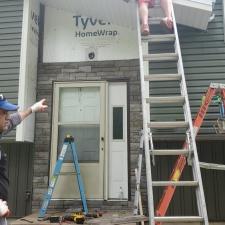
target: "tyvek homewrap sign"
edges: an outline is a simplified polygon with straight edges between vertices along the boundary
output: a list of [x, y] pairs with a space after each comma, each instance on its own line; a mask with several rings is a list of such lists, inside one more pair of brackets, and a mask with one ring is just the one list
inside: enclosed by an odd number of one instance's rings
[[[118, 36], [118, 32], [116, 28], [115, 29], [111, 26], [110, 22], [104, 22], [106, 21], [91, 18], [79, 16], [73, 16], [73, 17], [75, 21], [75, 25], [77, 29], [75, 31], [75, 37], [77, 38], [96, 37], [108, 37], [112, 36], [114, 37]], [[94, 29], [90, 29], [90, 27], [92, 28]]]
[[45, 11], [44, 32], [44, 47], [43, 58], [44, 62], [73, 62], [86, 61], [121, 60], [138, 58], [137, 32], [134, 30], [114, 25], [109, 22], [94, 18], [77, 15], [66, 11], [48, 7], [47, 6]]

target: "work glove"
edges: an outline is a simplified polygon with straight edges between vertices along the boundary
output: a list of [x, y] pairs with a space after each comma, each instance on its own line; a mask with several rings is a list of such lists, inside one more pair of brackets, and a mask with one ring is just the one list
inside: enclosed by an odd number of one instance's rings
[[41, 112], [45, 111], [48, 107], [46, 104], [46, 99], [44, 99], [40, 100], [39, 102], [37, 102], [31, 106], [31, 111], [34, 112]]
[[8, 207], [7, 202], [2, 200], [1, 198], [0, 200], [0, 217], [5, 217], [9, 216], [10, 212], [10, 211]]

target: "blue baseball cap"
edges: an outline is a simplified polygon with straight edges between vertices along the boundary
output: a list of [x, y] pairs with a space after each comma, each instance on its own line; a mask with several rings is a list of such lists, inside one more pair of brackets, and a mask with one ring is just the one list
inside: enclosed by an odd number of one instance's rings
[[1, 95], [0, 93], [0, 109], [2, 109], [6, 111], [16, 111], [18, 108], [18, 106], [11, 103], [7, 101], [7, 100], [2, 93]]

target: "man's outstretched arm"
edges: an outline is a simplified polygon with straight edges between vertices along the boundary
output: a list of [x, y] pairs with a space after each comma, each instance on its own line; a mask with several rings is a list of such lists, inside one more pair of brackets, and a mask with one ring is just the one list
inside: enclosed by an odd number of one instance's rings
[[22, 121], [28, 116], [32, 113], [35, 112], [43, 112], [49, 107], [46, 104], [46, 99], [43, 99], [41, 100], [25, 110], [18, 112], [21, 118], [21, 122]]
[[46, 104], [46, 99], [42, 99], [41, 101], [35, 103], [35, 104], [28, 108], [22, 111], [17, 112], [9, 115], [9, 117], [7, 121], [7, 124], [3, 133], [5, 134], [12, 130], [12, 129], [18, 125], [27, 117], [32, 113], [35, 112], [43, 112], [49, 107]]

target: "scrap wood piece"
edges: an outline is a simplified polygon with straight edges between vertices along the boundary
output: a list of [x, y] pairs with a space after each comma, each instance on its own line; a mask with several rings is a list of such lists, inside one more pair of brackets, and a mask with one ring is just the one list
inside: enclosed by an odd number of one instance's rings
[[25, 221], [30, 223], [34, 223], [34, 221], [26, 218], [20, 218], [20, 221]]
[[143, 215], [130, 215], [132, 216], [121, 217], [111, 218], [113, 217], [109, 218], [104, 218], [92, 219], [88, 221], [86, 221], [86, 224], [92, 225], [103, 224], [122, 224], [131, 223], [135, 223], [143, 221], [148, 221], [148, 217], [147, 217]]

